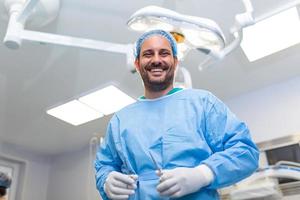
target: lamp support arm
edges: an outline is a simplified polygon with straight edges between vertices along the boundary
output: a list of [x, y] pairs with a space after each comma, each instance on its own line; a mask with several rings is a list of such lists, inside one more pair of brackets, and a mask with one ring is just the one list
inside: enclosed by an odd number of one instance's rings
[[17, 22], [24, 24], [25, 24], [26, 21], [28, 17], [29, 17], [33, 10], [36, 6], [38, 4], [39, 0], [27, 0], [25, 4], [19, 14], [17, 18]]

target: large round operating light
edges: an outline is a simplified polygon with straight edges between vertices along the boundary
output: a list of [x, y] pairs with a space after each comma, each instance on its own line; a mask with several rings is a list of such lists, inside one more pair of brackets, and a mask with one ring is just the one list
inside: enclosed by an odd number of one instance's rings
[[209, 52], [212, 50], [216, 51], [221, 49], [225, 47], [225, 38], [219, 26], [213, 21], [209, 19], [186, 15], [180, 14], [171, 10], [155, 6], [149, 6], [139, 10], [132, 15], [128, 21], [127, 24], [130, 28], [136, 31], [143, 32], [154, 29], [162, 29], [171, 32], [175, 32], [183, 35], [185, 39], [183, 42], [192, 49], [196, 49], [207, 50], [204, 52]]

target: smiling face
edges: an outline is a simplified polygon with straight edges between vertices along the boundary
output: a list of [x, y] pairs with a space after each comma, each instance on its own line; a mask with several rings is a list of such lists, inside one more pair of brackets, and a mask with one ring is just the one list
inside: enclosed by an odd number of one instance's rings
[[145, 40], [141, 47], [140, 55], [135, 62], [136, 67], [140, 74], [143, 80], [145, 88], [150, 91], [155, 92], [162, 91], [167, 89], [173, 86], [174, 75], [177, 64], [177, 58], [173, 56], [172, 49], [170, 44], [167, 39], [163, 37], [158, 35], [154, 35]]

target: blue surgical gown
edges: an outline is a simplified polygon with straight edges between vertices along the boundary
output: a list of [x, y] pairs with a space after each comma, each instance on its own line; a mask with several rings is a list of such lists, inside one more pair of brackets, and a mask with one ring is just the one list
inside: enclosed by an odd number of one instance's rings
[[137, 174], [139, 177], [135, 194], [128, 199], [141, 200], [157, 200], [162, 199], [167, 200], [170, 198], [164, 197], [160, 197], [156, 189], [158, 182], [158, 178], [155, 174], [156, 168], [149, 154], [149, 150], [153, 154], [159, 166], [163, 169], [172, 169], [178, 167], [194, 167], [205, 163], [212, 171], [215, 177], [212, 183], [196, 192], [179, 198], [183, 200], [211, 200], [219, 199], [217, 189], [226, 186], [233, 184], [250, 175], [255, 171], [258, 165], [258, 151], [256, 146], [250, 138], [249, 131], [246, 125], [242, 122], [230, 111], [226, 105], [208, 91], [191, 89], [187, 89], [155, 99], [141, 99], [135, 103], [128, 106], [113, 115], [108, 126], [105, 139], [97, 153], [95, 163], [97, 188], [104, 200], [108, 199], [103, 189], [103, 186], [106, 178], [111, 171], [117, 171], [126, 174]]

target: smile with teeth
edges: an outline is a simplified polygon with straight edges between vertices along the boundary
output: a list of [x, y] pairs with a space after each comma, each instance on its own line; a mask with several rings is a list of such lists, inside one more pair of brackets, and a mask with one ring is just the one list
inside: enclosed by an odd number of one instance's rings
[[150, 72], [163, 72], [165, 70], [158, 68], [153, 68], [155, 69], [151, 69]]
[[151, 73], [149, 74], [152, 74], [152, 76], [162, 76], [166, 70], [165, 70], [161, 68], [154, 68], [147, 70]]

